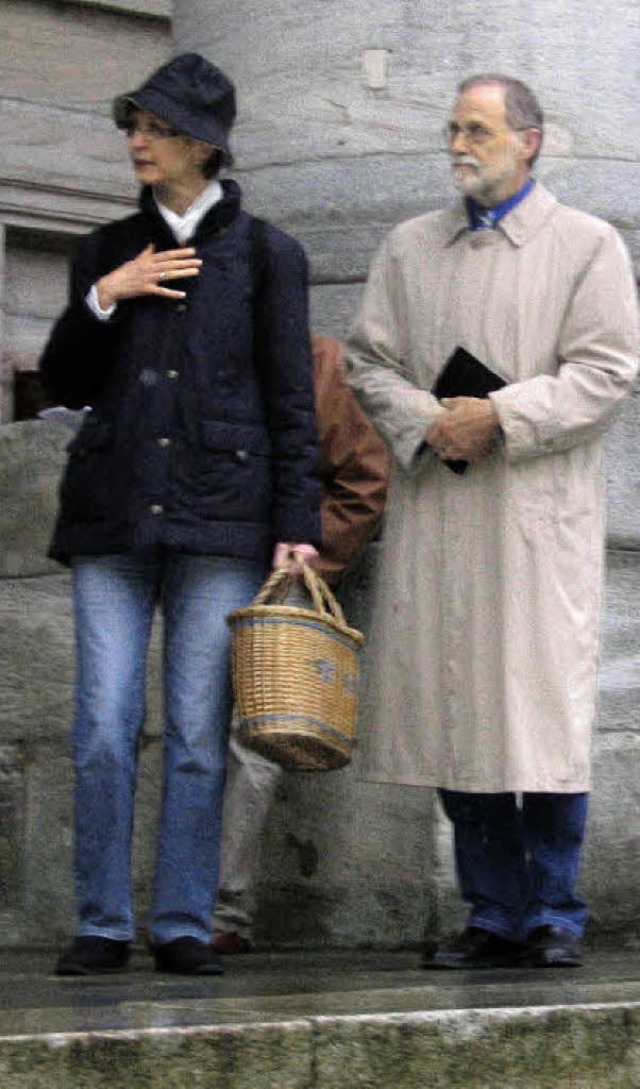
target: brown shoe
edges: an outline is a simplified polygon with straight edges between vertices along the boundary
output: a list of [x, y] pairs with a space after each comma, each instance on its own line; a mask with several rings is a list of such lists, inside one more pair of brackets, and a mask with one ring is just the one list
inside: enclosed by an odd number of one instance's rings
[[185, 936], [153, 947], [156, 971], [182, 975], [223, 975], [224, 969], [220, 958], [210, 945], [200, 941], [190, 936]]
[[218, 954], [227, 955], [242, 954], [250, 952], [252, 947], [249, 940], [237, 932], [216, 931], [211, 942], [212, 947]]

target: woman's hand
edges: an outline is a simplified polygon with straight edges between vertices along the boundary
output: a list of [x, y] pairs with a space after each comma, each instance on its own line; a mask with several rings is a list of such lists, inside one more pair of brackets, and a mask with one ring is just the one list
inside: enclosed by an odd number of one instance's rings
[[108, 310], [119, 301], [144, 296], [157, 296], [173, 299], [185, 298], [185, 292], [171, 289], [163, 285], [167, 282], [197, 276], [203, 263], [195, 256], [196, 250], [190, 247], [156, 253], [153, 244], [149, 244], [138, 256], [122, 265], [96, 282], [99, 303], [102, 310]]
[[304, 543], [290, 543], [280, 542], [275, 546], [272, 563], [272, 568], [275, 570], [283, 567], [287, 567], [293, 570], [296, 570], [295, 560], [292, 554], [296, 554], [305, 562], [312, 566], [319, 555], [318, 551], [313, 545]]

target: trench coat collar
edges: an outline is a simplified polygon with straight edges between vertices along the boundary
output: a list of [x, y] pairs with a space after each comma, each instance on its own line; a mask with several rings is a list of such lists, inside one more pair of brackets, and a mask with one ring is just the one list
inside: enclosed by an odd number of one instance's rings
[[[530, 193], [510, 212], [499, 221], [494, 230], [503, 233], [515, 247], [522, 247], [537, 233], [553, 212], [558, 203], [556, 199], [538, 180]], [[447, 219], [445, 225], [445, 245], [451, 245], [463, 234], [469, 231], [468, 216], [463, 200], [446, 211]]]

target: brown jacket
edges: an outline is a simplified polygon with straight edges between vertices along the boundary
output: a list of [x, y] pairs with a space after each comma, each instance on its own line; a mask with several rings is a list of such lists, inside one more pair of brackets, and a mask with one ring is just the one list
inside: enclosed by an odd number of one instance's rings
[[323, 489], [321, 516], [323, 548], [315, 569], [333, 586], [374, 534], [381, 520], [385, 502], [390, 461], [390, 454], [347, 385], [342, 359], [342, 345], [330, 337], [315, 335], [312, 340], [317, 419], [321, 453], [320, 473]]

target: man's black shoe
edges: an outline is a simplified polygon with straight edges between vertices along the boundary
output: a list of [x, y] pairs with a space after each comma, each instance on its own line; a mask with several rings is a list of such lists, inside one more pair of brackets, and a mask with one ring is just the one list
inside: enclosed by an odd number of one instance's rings
[[98, 936], [80, 936], [75, 938], [71, 945], [60, 957], [56, 966], [56, 974], [66, 976], [85, 976], [120, 972], [126, 969], [129, 958], [129, 943]]
[[221, 958], [210, 946], [192, 937], [182, 937], [167, 943], [155, 945], [153, 950], [156, 970], [169, 973], [187, 975], [217, 975], [222, 974], [224, 970]]
[[477, 969], [506, 967], [520, 964], [523, 953], [523, 946], [518, 943], [510, 941], [496, 934], [479, 928], [469, 927], [449, 943], [436, 948], [432, 953], [426, 953], [421, 966], [426, 969]]
[[527, 937], [525, 960], [526, 965], [532, 967], [577, 967], [582, 965], [582, 947], [580, 938], [563, 928], [548, 925], [540, 927], [529, 933]]

